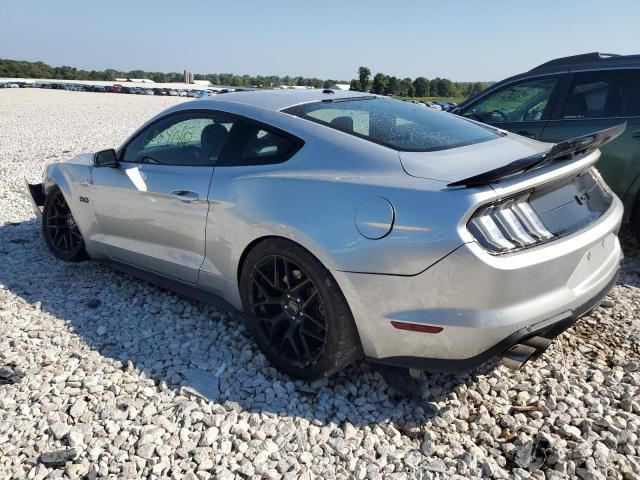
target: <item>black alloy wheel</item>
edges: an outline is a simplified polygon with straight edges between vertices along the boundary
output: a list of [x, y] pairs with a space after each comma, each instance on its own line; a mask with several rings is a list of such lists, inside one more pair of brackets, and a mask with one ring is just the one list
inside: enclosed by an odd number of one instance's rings
[[285, 361], [302, 368], [315, 364], [324, 351], [327, 343], [327, 321], [325, 309], [317, 288], [307, 273], [291, 259], [283, 255], [269, 255], [260, 260], [251, 271], [249, 298], [251, 312], [259, 323], [260, 334], [264, 336], [273, 353]]
[[83, 239], [77, 224], [65, 199], [59, 188], [56, 186], [51, 189], [46, 198], [43, 210], [42, 224], [44, 237], [48, 247], [55, 256], [66, 261], [76, 261], [84, 259], [86, 256]]
[[242, 264], [240, 274], [240, 291], [246, 323], [260, 349], [276, 368], [293, 377], [308, 380], [327, 377], [351, 364], [362, 357], [362, 347], [354, 320], [349, 305], [332, 275], [316, 257], [299, 245], [287, 239], [271, 237], [261, 241], [251, 248]]

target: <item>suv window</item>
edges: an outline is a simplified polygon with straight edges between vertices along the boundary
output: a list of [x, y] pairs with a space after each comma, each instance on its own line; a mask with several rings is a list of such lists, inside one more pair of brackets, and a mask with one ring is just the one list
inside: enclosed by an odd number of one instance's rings
[[636, 71], [600, 71], [598, 72], [590, 72], [576, 73], [565, 102], [561, 118], [568, 119], [593, 118], [604, 118], [622, 116], [632, 116], [640, 114], [640, 74]]
[[625, 116], [640, 116], [640, 70], [634, 70], [625, 72], [622, 91], [622, 114]]
[[285, 112], [400, 151], [411, 151], [422, 152], [454, 148], [499, 138], [501, 134], [492, 128], [426, 107], [422, 104], [417, 104], [381, 97], [366, 96], [334, 101], [323, 101], [304, 104], [288, 108]]
[[161, 164], [168, 165], [195, 166], [210, 166], [215, 165], [227, 139], [230, 130], [235, 122], [230, 117], [220, 114], [214, 114], [194, 112], [189, 113], [170, 115], [152, 124], [135, 137], [126, 147], [122, 158], [123, 162]]
[[529, 80], [516, 84], [507, 86], [487, 95], [468, 109], [462, 112], [463, 116], [473, 118], [486, 123], [512, 122], [541, 120], [553, 91], [558, 81], [557, 77], [547, 77]]

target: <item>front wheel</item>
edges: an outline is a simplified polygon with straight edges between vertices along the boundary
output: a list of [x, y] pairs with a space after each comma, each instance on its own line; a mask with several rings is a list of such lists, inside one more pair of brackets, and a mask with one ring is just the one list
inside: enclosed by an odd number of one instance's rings
[[58, 258], [65, 261], [79, 261], [86, 258], [86, 253], [83, 239], [74, 218], [61, 190], [57, 186], [53, 186], [46, 196], [43, 208], [42, 223], [42, 229], [45, 242], [52, 253]]
[[241, 296], [247, 324], [260, 348], [275, 367], [288, 375], [305, 380], [327, 377], [345, 367], [361, 357], [361, 348], [356, 326], [344, 296], [330, 273], [317, 259], [295, 243], [282, 239], [269, 239], [260, 243], [249, 252], [242, 268], [240, 283]]

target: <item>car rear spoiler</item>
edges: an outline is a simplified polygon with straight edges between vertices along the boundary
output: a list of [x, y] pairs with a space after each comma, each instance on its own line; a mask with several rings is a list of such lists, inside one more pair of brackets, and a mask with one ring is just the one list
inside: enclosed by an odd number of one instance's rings
[[613, 140], [622, 134], [627, 126], [626, 122], [616, 126], [568, 140], [554, 145], [549, 151], [520, 159], [492, 170], [448, 184], [447, 187], [473, 187], [490, 183], [539, 168], [552, 162], [571, 159], [590, 153], [605, 144]]

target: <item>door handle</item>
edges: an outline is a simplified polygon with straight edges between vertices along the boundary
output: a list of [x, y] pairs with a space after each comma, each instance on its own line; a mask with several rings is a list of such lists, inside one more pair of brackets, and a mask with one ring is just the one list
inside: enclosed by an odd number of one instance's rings
[[171, 196], [176, 199], [187, 203], [191, 203], [199, 200], [199, 196], [196, 192], [185, 190], [175, 190], [171, 192]]
[[520, 135], [525, 136], [529, 138], [534, 138], [536, 137], [535, 133], [532, 133], [525, 130], [523, 130], [521, 131], [515, 132]]
[[632, 133], [632, 138], [636, 139], [640, 139], [640, 130], [637, 130]]

